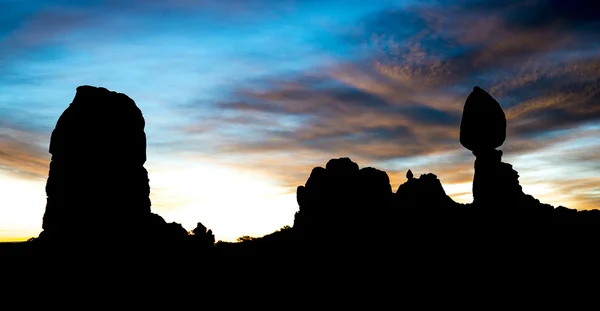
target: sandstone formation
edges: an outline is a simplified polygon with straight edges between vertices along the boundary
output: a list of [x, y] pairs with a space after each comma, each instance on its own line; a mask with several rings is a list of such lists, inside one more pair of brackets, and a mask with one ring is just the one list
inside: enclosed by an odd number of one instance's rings
[[407, 175], [407, 181], [399, 186], [395, 194], [396, 199], [399, 205], [403, 207], [417, 207], [423, 209], [430, 209], [456, 207], [454, 206], [458, 204], [452, 200], [445, 192], [440, 181], [434, 173], [423, 174], [418, 178], [414, 178], [412, 171], [408, 170]]
[[476, 157], [475, 164], [475, 171], [473, 183], [473, 191], [474, 203], [478, 206], [503, 208], [522, 207], [543, 207], [548, 209], [549, 205], [542, 205], [539, 201], [528, 195], [524, 194], [518, 180], [519, 176], [510, 164], [501, 161], [503, 152], [495, 149], [502, 145], [506, 137], [506, 120], [503, 110], [497, 101], [481, 88], [475, 86], [465, 103], [460, 130], [460, 142], [466, 148], [472, 151]]
[[209, 248], [213, 246], [215, 242], [215, 238], [211, 230], [207, 228], [200, 222], [198, 222], [196, 228], [192, 230], [192, 237], [195, 244], [199, 247], [205, 248]]
[[359, 169], [358, 165], [348, 158], [330, 159], [325, 168], [317, 167], [313, 169], [310, 176], [305, 185], [297, 187], [297, 201], [299, 205], [299, 210], [296, 214], [294, 225], [295, 229], [303, 230], [308, 228], [318, 231], [331, 227], [355, 226], [360, 221], [368, 222], [372, 215], [376, 215], [378, 211], [386, 208], [392, 195], [391, 187], [389, 178], [385, 172], [370, 167]]
[[499, 147], [504, 143], [506, 136], [506, 120], [504, 112], [498, 102], [488, 93], [475, 85], [472, 92], [468, 97], [464, 106], [460, 129], [460, 141], [463, 146], [468, 149], [475, 152], [482, 150], [491, 150]]
[[52, 155], [46, 188], [47, 204], [43, 220], [44, 236], [67, 238], [82, 235], [87, 237], [100, 236], [107, 238], [118, 236], [123, 237], [128, 232], [132, 234], [147, 222], [150, 213], [149, 184], [148, 175], [144, 165], [146, 158], [146, 150], [145, 121], [140, 110], [132, 99], [123, 94], [92, 86], [79, 86], [72, 102], [60, 117], [52, 133], [49, 151]]

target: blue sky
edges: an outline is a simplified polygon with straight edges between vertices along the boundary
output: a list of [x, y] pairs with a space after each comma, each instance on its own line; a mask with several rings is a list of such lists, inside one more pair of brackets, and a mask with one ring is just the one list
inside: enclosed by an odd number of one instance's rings
[[[600, 128], [600, 85], [599, 24], [591, 13], [600, 9], [594, 1], [579, 1], [576, 6], [559, 0], [540, 0], [528, 2], [460, 0], [456, 1], [211, 1], [207, 0], [145, 1], [0, 1], [0, 239], [22, 239], [39, 234], [45, 203], [44, 185], [50, 156], [47, 151], [50, 134], [58, 117], [71, 101], [77, 86], [87, 84], [122, 92], [134, 99], [145, 115], [153, 211], [192, 230], [198, 220], [214, 231], [218, 239], [233, 240], [240, 235], [264, 235], [292, 222], [296, 209], [294, 189], [305, 182], [313, 166], [324, 166], [329, 158], [348, 156], [361, 166], [373, 166], [388, 171], [394, 189], [404, 181], [404, 171], [437, 174], [449, 194], [458, 201], [470, 203], [473, 156], [458, 143], [458, 127], [465, 98], [475, 84], [487, 90], [501, 103], [508, 117], [508, 137], [503, 147], [505, 161], [514, 165], [525, 191], [548, 203], [582, 209], [597, 208], [600, 198], [594, 178], [600, 171], [597, 154]], [[213, 182], [206, 176], [221, 176]]]

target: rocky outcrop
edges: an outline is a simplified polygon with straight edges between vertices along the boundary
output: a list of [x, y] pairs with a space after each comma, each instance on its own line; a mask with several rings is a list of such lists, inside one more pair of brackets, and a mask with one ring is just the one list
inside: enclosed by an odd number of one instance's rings
[[325, 168], [317, 167], [313, 169], [310, 176], [305, 185], [297, 187], [297, 201], [300, 207], [295, 217], [294, 228], [301, 230], [307, 229], [320, 231], [328, 227], [340, 228], [346, 226], [355, 226], [360, 222], [368, 222], [372, 215], [382, 216], [376, 211], [385, 209], [392, 195], [390, 180], [386, 173], [371, 167], [359, 169], [358, 165], [348, 158], [330, 159]]
[[386, 203], [392, 193], [392, 189], [390, 184], [390, 180], [386, 172], [377, 169], [372, 167], [363, 168], [359, 170], [358, 183], [360, 191], [359, 195], [365, 204]]
[[418, 178], [414, 178], [412, 171], [408, 170], [407, 175], [407, 181], [399, 186], [395, 194], [396, 200], [401, 207], [416, 207], [422, 209], [432, 209], [453, 207], [458, 204], [453, 201], [445, 192], [440, 181], [434, 173], [423, 174]]
[[150, 192], [148, 175], [144, 165], [146, 158], [146, 150], [145, 121], [140, 110], [132, 99], [123, 94], [92, 86], [79, 86], [72, 102], [60, 117], [52, 133], [49, 151], [52, 155], [46, 188], [47, 204], [43, 220], [44, 235], [49, 236], [69, 238], [76, 236], [85, 236], [89, 239], [95, 236], [107, 238], [118, 236], [124, 238], [146, 224], [150, 215]]
[[196, 228], [192, 232], [192, 238], [196, 246], [202, 248], [212, 248], [215, 242], [215, 238], [211, 230], [205, 227], [202, 223], [198, 222]]

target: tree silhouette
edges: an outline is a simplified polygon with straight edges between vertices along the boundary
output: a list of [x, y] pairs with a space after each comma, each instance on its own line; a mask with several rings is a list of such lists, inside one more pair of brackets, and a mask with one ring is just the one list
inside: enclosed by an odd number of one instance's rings
[[236, 240], [236, 242], [240, 243], [249, 242], [256, 240], [257, 238], [246, 235], [244, 236], [238, 237]]

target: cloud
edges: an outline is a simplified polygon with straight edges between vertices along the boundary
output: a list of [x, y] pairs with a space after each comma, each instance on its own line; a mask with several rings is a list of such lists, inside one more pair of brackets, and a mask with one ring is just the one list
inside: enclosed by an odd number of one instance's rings
[[155, 29], [167, 25], [163, 22], [202, 17], [204, 21], [232, 26], [238, 23], [254, 22], [266, 18], [272, 18], [283, 14], [292, 12], [296, 3], [288, 1], [279, 1], [275, 2], [254, 0], [248, 1], [229, 1], [225, 3], [205, 0], [197, 1], [184, 0], [170, 1], [162, 0], [142, 1], [138, 0], [132, 1], [56, 1], [55, 2], [35, 1], [21, 2], [14, 1], [8, 5], [0, 4], [0, 34], [6, 32], [4, 38], [0, 40], [0, 46], [6, 49], [16, 49], [64, 42], [66, 36], [76, 31], [85, 30], [88, 35], [96, 37], [108, 33], [118, 36], [129, 30], [142, 31], [148, 27]]
[[[184, 107], [186, 124], [176, 124], [180, 138], [169, 135], [154, 141], [153, 146], [165, 150], [215, 155], [222, 163], [266, 172], [291, 187], [304, 182], [312, 167], [325, 164], [329, 158], [349, 156], [361, 165], [383, 168], [401, 180], [407, 168], [423, 169], [438, 174], [443, 182], [458, 183], [468, 182], [473, 158], [458, 143], [458, 130], [464, 101], [475, 84], [483, 87], [500, 101], [509, 120], [507, 141], [503, 147], [506, 155], [529, 154], [574, 138], [572, 130], [583, 125], [597, 123], [600, 116], [600, 63], [598, 23], [591, 12], [596, 12], [599, 4], [583, 0], [576, 5], [559, 1], [429, 1], [402, 8], [387, 9], [362, 17], [340, 34], [341, 28], [331, 29], [331, 41], [316, 43], [328, 61], [314, 67], [296, 66], [293, 71], [261, 68], [261, 74], [244, 80], [242, 68], [235, 67], [205, 96]], [[142, 29], [147, 36], [189, 25], [202, 26], [206, 23], [231, 28], [240, 26], [233, 21], [258, 21], [295, 11], [298, 2], [245, 1], [239, 2], [183, 1], [93, 1], [82, 4], [66, 1], [26, 13], [20, 26], [6, 18], [12, 31], [0, 41], [1, 59], [20, 48], [25, 49], [71, 40], [104, 38]], [[42, 148], [27, 146], [26, 140], [4, 135], [4, 167], [19, 167], [15, 159], [23, 158], [33, 164], [47, 156]], [[161, 94], [147, 93], [164, 101], [183, 101], [183, 82], [175, 87], [161, 89]], [[168, 59], [186, 59], [176, 67], [190, 69], [194, 53], [185, 58], [166, 53]], [[280, 59], [301, 64], [302, 60], [288, 55], [288, 46]], [[224, 61], [212, 64], [217, 72], [229, 68]], [[189, 75], [184, 79], [186, 88], [194, 89], [191, 82], [197, 75]], [[165, 71], [173, 66], [166, 61], [153, 68]], [[231, 45], [257, 52], [265, 51], [241, 45]], [[164, 90], [181, 92], [167, 97]], [[43, 171], [26, 166], [21, 171]], [[230, 45], [226, 40], [216, 42], [223, 46]], [[13, 130], [31, 131], [5, 125]], [[573, 163], [583, 163], [581, 159], [572, 159]], [[144, 71], [140, 78], [151, 77]], [[115, 76], [112, 70], [105, 76]]]
[[[583, 2], [583, 8], [566, 6], [554, 1], [535, 1], [526, 6], [494, 2], [488, 5], [474, 1], [465, 1], [449, 8], [444, 5], [412, 8], [418, 15], [396, 26], [391, 20], [407, 16], [407, 10], [377, 15], [378, 19], [365, 24], [382, 33], [374, 33], [369, 40], [373, 43], [372, 55], [353, 64], [344, 64], [325, 69], [327, 73], [308, 82], [294, 84], [295, 76], [285, 85], [274, 85], [270, 91], [260, 93], [249, 91], [237, 92], [235, 101], [220, 103], [222, 108], [303, 117], [310, 119], [300, 131], [319, 131], [320, 136], [343, 136], [354, 130], [359, 132], [373, 128], [373, 134], [384, 133], [387, 138], [406, 137], [413, 141], [419, 125], [455, 126], [460, 120], [461, 101], [456, 100], [458, 93], [464, 99], [474, 84], [481, 84], [501, 101], [512, 124], [519, 125], [510, 131], [517, 136], [529, 136], [598, 119], [598, 105], [600, 85], [600, 54], [575, 55], [573, 49], [586, 43], [575, 40], [573, 34], [586, 31], [593, 35], [594, 21], [587, 17], [585, 5], [589, 11], [596, 5], [591, 2]], [[363, 113], [373, 113], [369, 121], [361, 120], [362, 125], [339, 130]], [[463, 27], [463, 21], [476, 16], [475, 27]], [[372, 127], [367, 123], [386, 122], [386, 128]], [[408, 26], [399, 31], [407, 38], [395, 39], [399, 26]], [[553, 22], [540, 12], [546, 12], [555, 18]], [[380, 45], [378, 38], [390, 38]], [[315, 140], [314, 135], [307, 135], [307, 140]], [[478, 27], [479, 23], [487, 23], [488, 27]], [[427, 100], [427, 95], [438, 101]], [[294, 136], [299, 135], [296, 127]], [[395, 121], [383, 121], [391, 118]]]
[[[557, 1], [504, 2], [462, 1], [450, 3], [434, 1], [402, 9], [384, 11], [364, 17], [350, 33], [342, 35], [339, 42], [367, 53], [357, 53], [354, 59], [342, 59], [332, 64], [301, 73], [267, 77], [259, 88], [237, 88], [216, 105], [224, 115], [249, 116], [242, 122], [217, 121], [214, 127], [244, 134], [229, 137], [216, 149], [224, 155], [239, 153], [244, 155], [243, 161], [256, 169], [268, 171], [291, 184], [304, 180], [298, 173], [291, 181], [276, 171], [289, 173], [315, 165], [324, 165], [327, 159], [340, 156], [349, 156], [361, 164], [390, 168], [389, 175], [400, 176], [406, 172], [390, 162], [411, 164], [411, 159], [438, 155], [444, 165], [426, 164], [446, 183], [465, 183], [472, 179], [472, 159], [457, 141], [463, 103], [473, 86], [478, 85], [488, 90], [503, 106], [508, 119], [508, 137], [503, 149], [507, 155], [529, 154], [577, 138], [575, 129], [583, 125], [598, 123], [600, 116], [600, 55], [597, 51], [598, 24], [589, 12], [594, 12], [598, 5], [591, 1], [583, 1], [576, 6]], [[442, 156], [459, 153], [460, 158], [444, 161]], [[302, 159], [303, 164], [296, 167], [287, 163], [293, 159]], [[583, 163], [572, 158], [572, 163]]]
[[0, 171], [15, 176], [30, 179], [46, 178], [48, 173], [50, 156], [47, 147], [50, 135], [47, 131], [51, 130], [39, 122], [38, 115], [25, 108], [22, 108], [21, 105], [1, 104], [5, 99], [0, 96]]
[[39, 179], [47, 177], [49, 165], [50, 156], [46, 149], [41, 147], [41, 141], [45, 138], [41, 135], [12, 129], [0, 128], [0, 170], [11, 175], [18, 177], [30, 179]]

